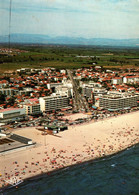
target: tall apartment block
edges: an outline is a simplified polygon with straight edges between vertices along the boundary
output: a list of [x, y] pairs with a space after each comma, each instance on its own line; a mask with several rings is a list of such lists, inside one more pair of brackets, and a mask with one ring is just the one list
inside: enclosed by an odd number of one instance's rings
[[137, 106], [138, 95], [132, 94], [108, 94], [110, 95], [105, 95], [99, 98], [99, 106], [110, 111], [116, 111], [124, 109], [131, 109], [129, 108]]
[[41, 97], [39, 98], [40, 106], [42, 112], [47, 112], [49, 111], [61, 109], [69, 106], [69, 97], [68, 97], [65, 95], [58, 96], [60, 95], [56, 96], [51, 96]]

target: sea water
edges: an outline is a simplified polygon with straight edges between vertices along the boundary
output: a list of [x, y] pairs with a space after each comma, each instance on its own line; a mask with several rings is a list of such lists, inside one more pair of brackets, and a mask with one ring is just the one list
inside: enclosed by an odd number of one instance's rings
[[38, 179], [34, 179], [30, 181], [26, 181], [22, 184], [16, 189], [16, 188], [9, 189], [3, 192], [3, 194], [8, 195], [67, 195], [89, 195], [87, 194], [94, 195], [135, 195], [139, 194], [139, 145], [137, 145], [120, 153], [118, 153], [113, 156], [90, 162], [61, 170], [39, 178]]

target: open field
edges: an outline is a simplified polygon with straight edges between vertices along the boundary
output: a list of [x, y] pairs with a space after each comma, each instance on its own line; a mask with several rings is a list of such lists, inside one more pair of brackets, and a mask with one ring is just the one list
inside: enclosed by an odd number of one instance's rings
[[[41, 45], [43, 46], [35, 45], [34, 46], [28, 45], [11, 45], [11, 48], [18, 48], [22, 50], [29, 51], [27, 52], [18, 54], [10, 55], [12, 54], [7, 55], [7, 54], [0, 53], [0, 71], [3, 72], [9, 70], [15, 70], [22, 67], [35, 68], [55, 67], [56, 68], [76, 68], [87, 67], [91, 66], [98, 65], [109, 68], [117, 68], [122, 67], [126, 68], [129, 67], [133, 68], [139, 67], [139, 49], [131, 48], [110, 48], [82, 46], [78, 46], [46, 45]], [[0, 46], [3, 47], [5, 46]]]
[[96, 122], [90, 122], [87, 124], [70, 126], [68, 130], [61, 132], [56, 136], [47, 135], [43, 136], [35, 127], [29, 127], [21, 129], [14, 130], [14, 133], [27, 137], [38, 143], [35, 147], [20, 151], [0, 156], [0, 173], [3, 175], [0, 179], [0, 187], [6, 183], [3, 181], [16, 175], [23, 179], [39, 174], [44, 173], [61, 168], [83, 162], [89, 160], [97, 158], [106, 156], [117, 152], [127, 148], [135, 144], [139, 143], [139, 124], [138, 120], [139, 116], [139, 111], [119, 116], [103, 120]]

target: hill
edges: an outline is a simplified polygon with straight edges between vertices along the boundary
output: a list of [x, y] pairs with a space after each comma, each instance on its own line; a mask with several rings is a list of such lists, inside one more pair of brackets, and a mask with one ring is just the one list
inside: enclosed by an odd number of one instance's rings
[[[67, 36], [52, 37], [47, 35], [29, 34], [11, 34], [10, 38], [10, 42], [13, 43], [21, 43], [40, 44], [64, 44], [83, 45], [87, 45], [106, 46], [114, 46], [133, 47], [139, 47], [139, 39], [115, 39], [97, 38], [92, 38], [88, 39], [80, 37], [65, 37]], [[8, 35], [6, 36], [0, 36], [0, 43], [8, 43], [9, 40]]]

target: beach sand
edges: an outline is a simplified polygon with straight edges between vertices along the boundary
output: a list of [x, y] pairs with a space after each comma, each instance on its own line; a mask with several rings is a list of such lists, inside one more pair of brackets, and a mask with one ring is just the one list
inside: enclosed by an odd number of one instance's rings
[[20, 135], [30, 138], [37, 143], [34, 147], [4, 155], [5, 156], [0, 156], [0, 173], [3, 175], [0, 178], [0, 188], [7, 183], [3, 181], [16, 175], [23, 179], [34, 176], [38, 174], [49, 172], [60, 168], [72, 165], [83, 162], [89, 160], [101, 157], [115, 153], [120, 151], [135, 144], [139, 143], [139, 111], [115, 117], [102, 120], [95, 122], [91, 121], [91, 122], [80, 125], [69, 126], [68, 130], [61, 132], [56, 136], [48, 135], [41, 135], [42, 132], [35, 129], [35, 127], [29, 127], [21, 129], [14, 130], [13, 132]]
[[84, 119], [85, 118], [89, 118], [90, 116], [90, 115], [82, 113], [78, 113], [74, 114], [70, 114], [66, 116], [61, 117], [64, 119], [67, 119], [72, 121], [76, 121], [75, 120], [80, 118]]

